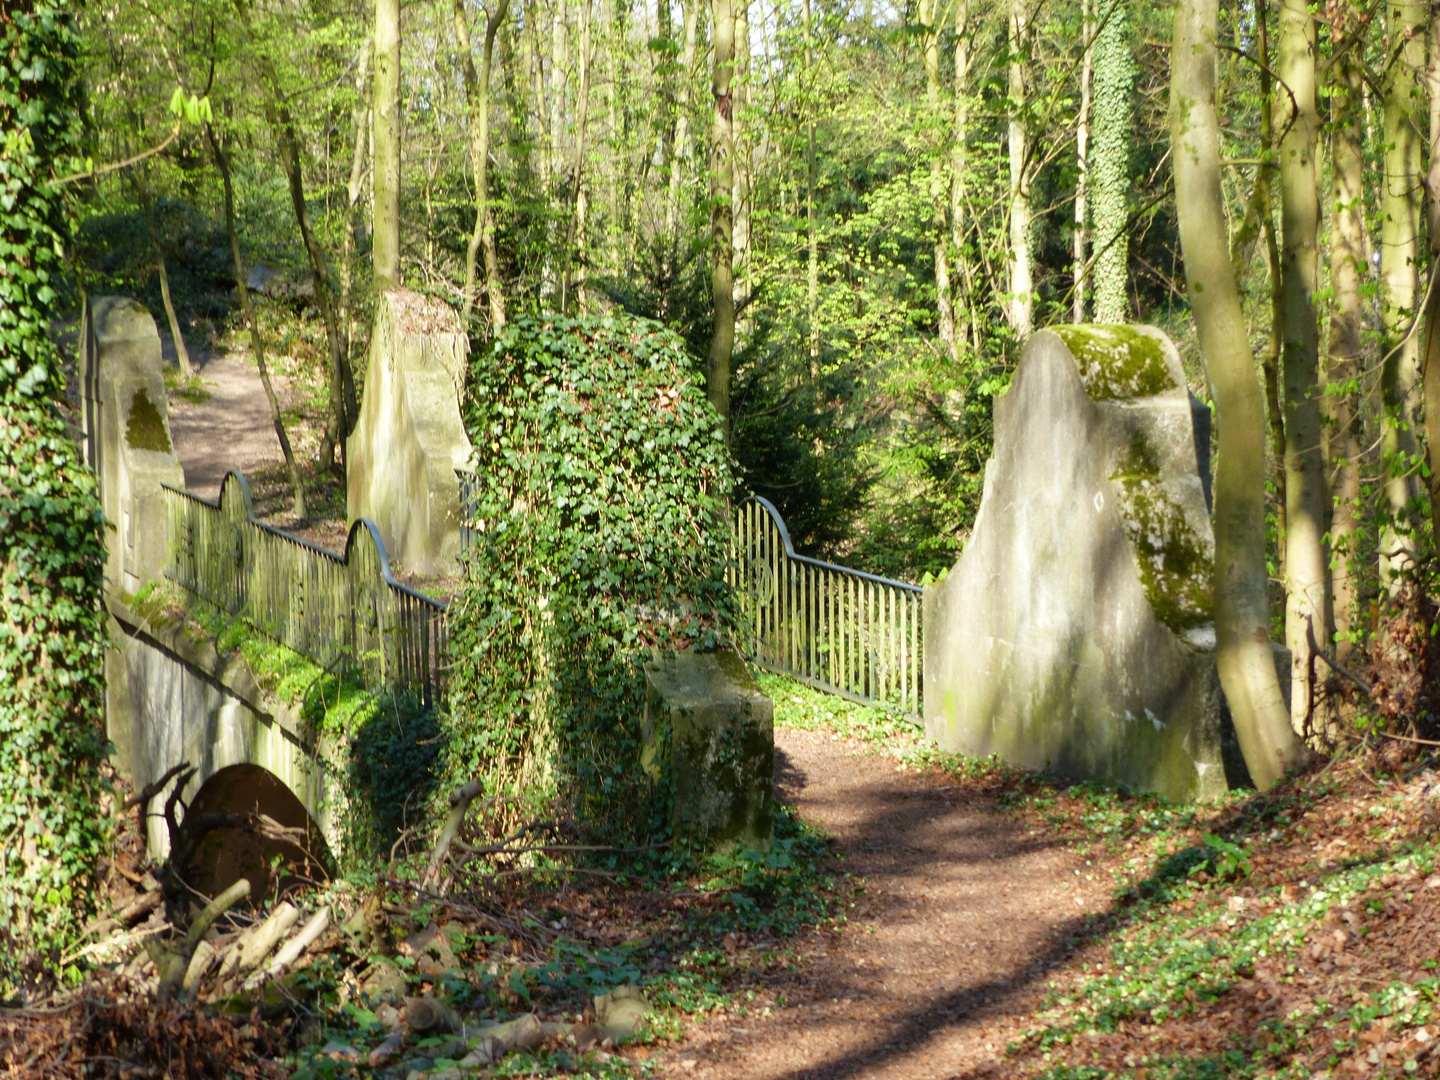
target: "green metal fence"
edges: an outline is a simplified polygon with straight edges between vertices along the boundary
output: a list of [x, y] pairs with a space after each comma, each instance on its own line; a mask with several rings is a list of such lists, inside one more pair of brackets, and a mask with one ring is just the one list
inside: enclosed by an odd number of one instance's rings
[[428, 704], [443, 694], [447, 629], [447, 606], [401, 585], [392, 577], [383, 542], [374, 524], [362, 518], [351, 526], [343, 556], [255, 520], [248, 484], [240, 474], [232, 471], [225, 479], [217, 502], [165, 485], [169, 560], [165, 575], [190, 592], [234, 616], [246, 618], [262, 632], [325, 667], [341, 667], [373, 689], [399, 686], [417, 690]]
[[916, 721], [922, 716], [923, 590], [918, 586], [891, 580], [795, 554], [785, 524], [773, 504], [755, 496], [736, 507], [731, 582], [738, 594], [749, 625], [743, 649], [758, 666], [795, 677], [819, 688], [864, 703], [892, 709]]

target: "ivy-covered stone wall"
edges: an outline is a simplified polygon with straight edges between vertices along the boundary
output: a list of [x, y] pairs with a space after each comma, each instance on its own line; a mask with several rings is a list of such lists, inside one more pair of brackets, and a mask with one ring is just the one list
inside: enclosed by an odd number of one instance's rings
[[69, 224], [60, 192], [51, 181], [76, 167], [77, 98], [71, 75], [77, 40], [62, 8], [45, 0], [0, 3], [0, 1000], [20, 998], [53, 980], [91, 905], [92, 876], [106, 843], [101, 770], [105, 749], [102, 723], [104, 626], [101, 605], [104, 548], [100, 511], [94, 482], [56, 409], [64, 384], [54, 345], [48, 335]]

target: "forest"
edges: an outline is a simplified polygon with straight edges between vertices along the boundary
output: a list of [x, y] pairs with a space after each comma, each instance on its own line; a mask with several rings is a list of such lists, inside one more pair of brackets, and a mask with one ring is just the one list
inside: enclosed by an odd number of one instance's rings
[[[362, 0], [3, 0], [0, 15], [0, 742], [0, 948], [0, 1062], [20, 1076], [913, 1076], [1137, 1077], [1427, 1075], [1440, 1067], [1440, 849], [1436, 849], [1440, 588], [1440, 14], [1417, 0], [1162, 0], [914, 0]], [[744, 617], [725, 588], [728, 541], [710, 529], [734, 500], [761, 495], [779, 512], [798, 553], [907, 587], [942, 583], [975, 530], [1001, 400], [1033, 335], [1068, 324], [1148, 324], [1169, 335], [1212, 436], [1216, 667], [1251, 787], [1199, 805], [938, 750], [902, 715], [872, 710], [773, 671], [757, 677], [774, 706], [774, 844], [705, 854], [659, 826], [672, 794], [633, 718], [652, 650], [738, 639]], [[433, 588], [450, 602], [447, 704], [361, 686], [224, 615], [186, 613], [172, 581], [124, 598], [151, 626], [173, 617], [296, 698], [320, 745], [348, 745], [349, 861], [311, 860], [306, 835], [251, 816], [244, 827], [307, 852], [269, 865], [265, 897], [197, 892], [177, 859], [149, 860], [146, 829], [193, 855], [175, 818], [184, 771], [137, 791], [118, 773], [103, 723], [115, 623], [101, 600], [107, 541], [94, 470], [76, 450], [80, 312], [92, 297], [131, 296], [156, 316], [172, 411], [205, 406], [215, 357], [258, 371], [282, 456], [251, 477], [264, 519], [320, 545], [344, 545], [348, 459], [383, 309], [399, 289], [455, 314], [470, 348], [460, 405], [474, 441], [482, 528], [459, 576]]]

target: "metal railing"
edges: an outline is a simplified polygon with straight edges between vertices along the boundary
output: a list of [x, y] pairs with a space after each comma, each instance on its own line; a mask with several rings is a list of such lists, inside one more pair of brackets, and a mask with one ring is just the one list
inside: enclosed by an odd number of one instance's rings
[[454, 469], [459, 483], [460, 533], [460, 550], [462, 557], [469, 551], [474, 541], [475, 531], [474, 523], [475, 517], [475, 506], [479, 496], [479, 480], [476, 473], [467, 469]]
[[765, 499], [753, 496], [735, 508], [735, 555], [729, 575], [748, 621], [744, 651], [759, 666], [794, 677], [818, 688], [868, 704], [889, 708], [917, 721], [922, 714], [922, 640], [923, 590], [918, 586], [884, 578], [796, 554], [778, 510]]
[[214, 502], [164, 484], [167, 514], [168, 560], [166, 576], [190, 592], [234, 616], [247, 619], [261, 632], [327, 668], [341, 667], [370, 688], [401, 687], [419, 691], [427, 705], [443, 694], [448, 621], [446, 605], [403, 586], [392, 577], [384, 544], [375, 525], [362, 517], [352, 524], [342, 556], [256, 520], [247, 483], [238, 472], [230, 472], [223, 481], [219, 499]]

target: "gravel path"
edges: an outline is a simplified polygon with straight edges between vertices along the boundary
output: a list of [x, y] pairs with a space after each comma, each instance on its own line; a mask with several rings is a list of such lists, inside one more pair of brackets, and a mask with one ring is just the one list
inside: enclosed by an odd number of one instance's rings
[[727, 1029], [711, 1020], [696, 1025], [684, 1047], [667, 1056], [665, 1075], [704, 1078], [943, 1078], [983, 1074], [1004, 1045], [994, 1045], [994, 1022], [1034, 1006], [1044, 990], [1044, 973], [1063, 957], [1086, 912], [1100, 911], [1109, 903], [1106, 884], [1086, 879], [1086, 862], [1072, 852], [1029, 838], [1015, 820], [937, 780], [898, 771], [891, 758], [849, 752], [827, 733], [777, 730], [777, 774], [782, 797], [832, 836], [836, 870], [864, 878], [865, 889], [842, 931], [818, 931], [800, 945], [794, 985], [785, 989], [785, 1005], [768, 1018], [746, 1016]]
[[[283, 457], [258, 370], [243, 357], [220, 354], [196, 361], [197, 372], [211, 397], [202, 402], [192, 402], [174, 392], [170, 394], [169, 415], [175, 449], [184, 470], [187, 489], [210, 498], [216, 497], [227, 471], [237, 470], [248, 476], [260, 467], [282, 461]], [[285, 380], [272, 376], [284, 403]]]

